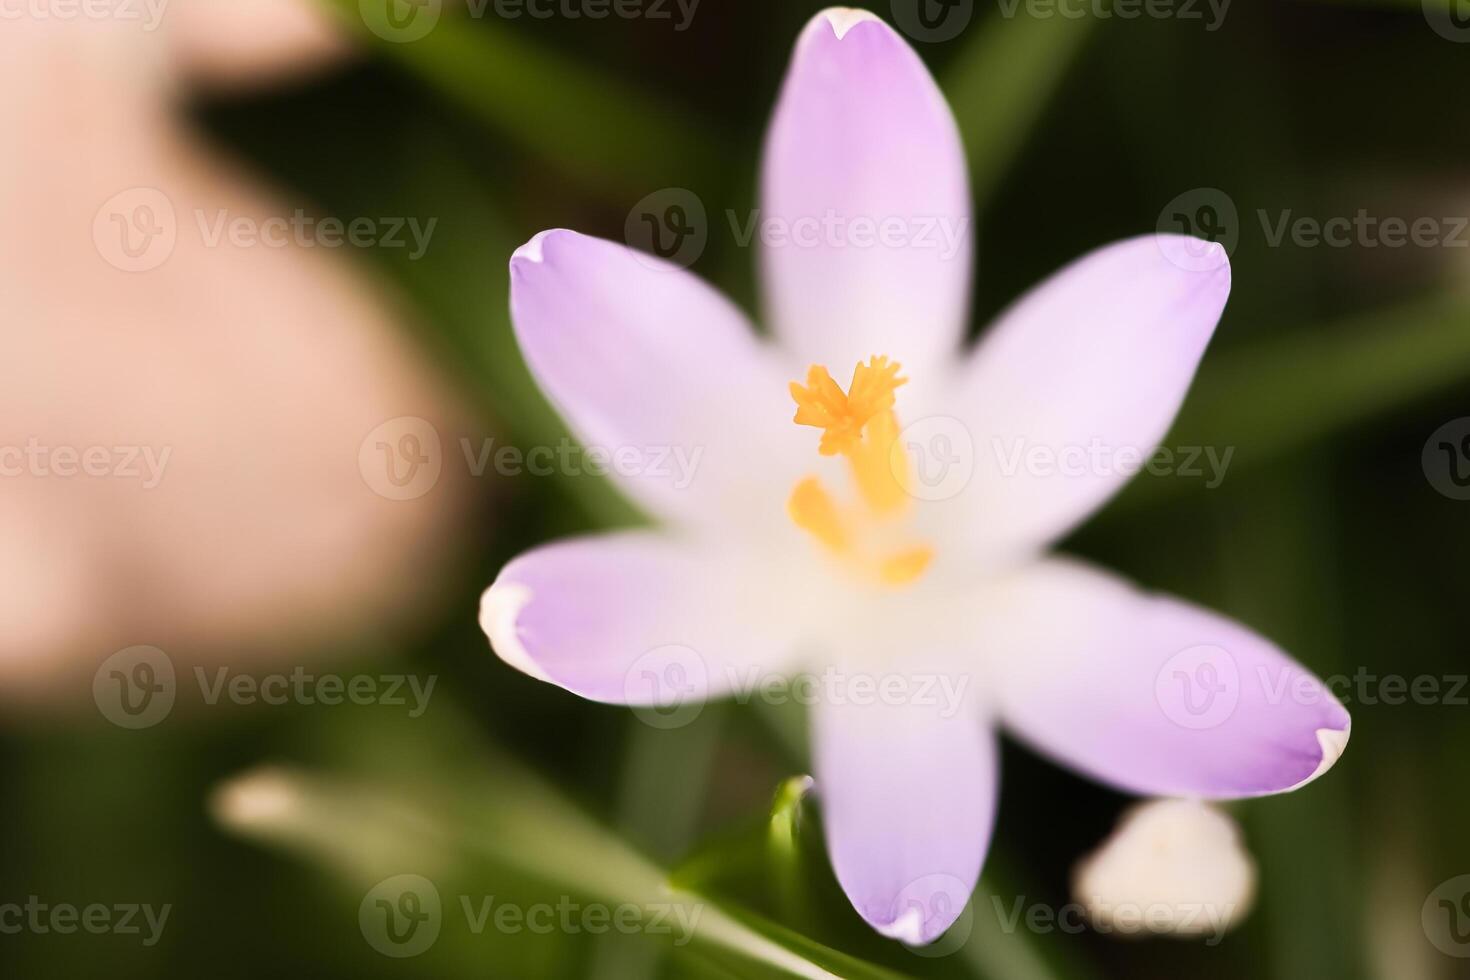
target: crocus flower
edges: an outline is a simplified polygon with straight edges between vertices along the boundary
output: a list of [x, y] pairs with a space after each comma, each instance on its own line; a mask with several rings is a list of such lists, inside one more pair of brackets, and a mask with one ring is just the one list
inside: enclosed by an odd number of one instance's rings
[[[765, 147], [762, 221], [792, 234], [765, 236], [762, 259], [770, 338], [758, 337], [740, 311], [691, 274], [619, 245], [559, 229], [539, 233], [511, 257], [512, 315], [521, 350], [548, 396], [587, 443], [631, 450], [616, 478], [662, 525], [548, 544], [511, 561], [482, 598], [481, 622], [499, 656], [524, 672], [594, 701], [666, 705], [671, 688], [690, 698], [740, 694], [751, 677], [823, 674], [846, 682], [822, 684], [812, 712], [814, 769], [834, 871], [856, 910], [879, 932], [915, 945], [930, 942], [958, 917], [978, 879], [997, 803], [996, 725], [1078, 771], [1137, 794], [1229, 798], [1292, 790], [1329, 768], [1347, 742], [1349, 716], [1321, 685], [1269, 642], [1240, 625], [1179, 600], [1143, 591], [1089, 564], [1046, 555], [1048, 547], [1120, 488], [1130, 467], [1013, 465], [1012, 448], [1095, 449], [1108, 459], [1146, 458], [1167, 431], [1226, 302], [1231, 278], [1223, 250], [1189, 238], [1149, 236], [1108, 245], [1069, 265], [1013, 305], [970, 352], [963, 349], [970, 262], [967, 169], [954, 118], [919, 58], [894, 31], [866, 12], [833, 8], [814, 17], [799, 38]], [[958, 492], [928, 493], [934, 462], [959, 456], [968, 436], [973, 474]], [[652, 463], [667, 446], [703, 451], [694, 480]], [[964, 690], [949, 711], [922, 696], [926, 676]], [[939, 248], [935, 227], [959, 233], [956, 248]], [[935, 453], [910, 457], [914, 436]]]

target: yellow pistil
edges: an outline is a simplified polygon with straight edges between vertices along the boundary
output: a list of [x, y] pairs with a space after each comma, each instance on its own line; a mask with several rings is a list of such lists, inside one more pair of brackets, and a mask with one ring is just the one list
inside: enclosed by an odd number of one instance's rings
[[908, 380], [899, 376], [900, 365], [878, 354], [856, 366], [846, 393], [820, 364], [809, 367], [805, 386], [793, 381], [789, 388], [797, 406], [794, 423], [823, 429], [818, 452], [825, 456], [841, 455], [847, 460], [864, 508], [856, 514], [846, 516], [816, 477], [805, 478], [795, 487], [787, 506], [792, 520], [834, 553], [857, 563], [871, 577], [895, 587], [908, 584], [921, 577], [934, 557], [932, 549], [924, 544], [905, 545], [882, 555], [863, 554], [857, 543], [863, 529], [891, 522], [909, 507], [912, 499], [905, 489], [908, 479], [908, 460], [897, 444], [900, 428], [895, 410], [895, 391]]
[[794, 522], [834, 552], [846, 552], [850, 546], [850, 540], [835, 502], [816, 477], [808, 477], [798, 483], [788, 502], [788, 513]]
[[934, 556], [933, 549], [926, 545], [918, 545], [882, 560], [880, 567], [880, 578], [884, 583], [894, 585], [905, 585], [918, 579], [928, 567]]
[[831, 456], [847, 452], [861, 439], [864, 427], [875, 415], [892, 409], [895, 402], [894, 390], [908, 380], [897, 376], [900, 366], [884, 357], [873, 356], [867, 364], [857, 364], [847, 393], [833, 380], [824, 366], [814, 365], [809, 368], [805, 388], [797, 382], [790, 383], [790, 391], [798, 407], [794, 420], [798, 424], [825, 429], [818, 449], [822, 455]]

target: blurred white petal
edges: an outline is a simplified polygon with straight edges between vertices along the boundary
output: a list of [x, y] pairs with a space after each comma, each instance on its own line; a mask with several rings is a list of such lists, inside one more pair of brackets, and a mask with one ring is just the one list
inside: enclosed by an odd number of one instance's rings
[[1255, 863], [1243, 847], [1237, 825], [1224, 811], [1199, 801], [1167, 799], [1140, 804], [1125, 814], [1109, 838], [1077, 866], [1073, 886], [1075, 900], [1084, 907], [1095, 929], [1101, 932], [1136, 933], [1145, 932], [1217, 938], [1247, 915], [1255, 893]]

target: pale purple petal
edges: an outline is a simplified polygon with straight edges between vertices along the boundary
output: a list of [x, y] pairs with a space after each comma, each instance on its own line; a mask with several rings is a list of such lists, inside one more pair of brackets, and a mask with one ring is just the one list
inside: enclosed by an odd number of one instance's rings
[[917, 377], [959, 345], [966, 315], [971, 265], [970, 203], [964, 155], [952, 113], [920, 58], [890, 27], [863, 11], [832, 9], [816, 15], [799, 38], [768, 136], [763, 169], [762, 249], [767, 308], [775, 333], [806, 362], [825, 364], [845, 384], [854, 363], [875, 353], [893, 356]]
[[859, 704], [851, 697], [841, 704], [821, 703], [814, 710], [814, 764], [831, 860], [840, 884], [858, 913], [878, 932], [915, 946], [930, 943], [958, 919], [975, 887], [990, 839], [997, 797], [998, 777], [994, 738], [974, 711], [949, 712], [915, 704]]
[[754, 563], [722, 550], [716, 552], [658, 531], [630, 531], [565, 540], [531, 550], [509, 563], [481, 599], [480, 622], [497, 654], [512, 666], [588, 699], [606, 702], [676, 707], [755, 687], [761, 680], [785, 670], [796, 631], [785, 617], [784, 599]]
[[1125, 581], [1079, 562], [1052, 558], [989, 586], [973, 607], [981, 655], [993, 664], [1001, 718], [1018, 736], [1046, 754], [1098, 780], [1138, 794], [1232, 798], [1288, 791], [1320, 775], [1336, 761], [1347, 741], [1351, 718], [1322, 682], [1266, 640], [1229, 619], [1166, 596], [1142, 592]]
[[1225, 305], [1231, 282], [1227, 256], [1220, 247], [1180, 236], [1149, 236], [1114, 243], [1074, 262], [1028, 293], [995, 323], [965, 366], [954, 404], [974, 444], [975, 470], [970, 493], [944, 503], [946, 509], [963, 511], [976, 543], [1002, 553], [1045, 545], [1064, 534], [1120, 489], [1153, 453], [1175, 417]]
[[[512, 318], [523, 354], [544, 391], [583, 442], [603, 453], [600, 463], [635, 499], [659, 514], [689, 521], [725, 521], [742, 506], [760, 505], [779, 519], [793, 464], [781, 467], [778, 454], [802, 452], [786, 387], [792, 374], [754, 334], [747, 320], [728, 300], [690, 273], [625, 246], [563, 230], [542, 232], [515, 252], [510, 264]], [[763, 491], [777, 471], [783, 483], [774, 493], [751, 493], [753, 483]], [[579, 455], [574, 464], [583, 471], [588, 459]]]

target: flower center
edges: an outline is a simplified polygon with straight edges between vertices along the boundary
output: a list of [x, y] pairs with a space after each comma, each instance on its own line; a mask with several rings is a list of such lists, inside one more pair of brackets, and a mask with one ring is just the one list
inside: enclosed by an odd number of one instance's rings
[[903, 518], [911, 508], [909, 461], [898, 442], [900, 426], [894, 409], [896, 389], [909, 380], [899, 376], [900, 365], [878, 354], [856, 366], [846, 393], [820, 364], [809, 367], [805, 385], [793, 381], [789, 388], [797, 406], [794, 423], [823, 429], [818, 449], [822, 456], [844, 456], [858, 491], [858, 503], [844, 507], [828, 492], [818, 477], [811, 475], [798, 482], [786, 505], [792, 521], [832, 553], [860, 571], [864, 576], [892, 586], [908, 585], [922, 576], [934, 556], [931, 547], [906, 535]]

